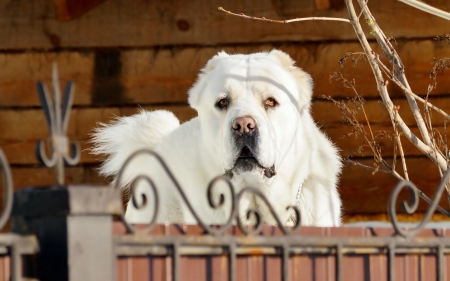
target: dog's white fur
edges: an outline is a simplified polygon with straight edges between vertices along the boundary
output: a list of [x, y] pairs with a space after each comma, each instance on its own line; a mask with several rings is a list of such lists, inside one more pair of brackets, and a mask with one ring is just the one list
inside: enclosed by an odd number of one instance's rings
[[[94, 153], [109, 155], [100, 170], [103, 175], [115, 176], [126, 159], [132, 152], [142, 148], [153, 149], [161, 155], [180, 183], [198, 214], [208, 223], [224, 223], [229, 212], [225, 210], [213, 212], [207, 201], [206, 192], [208, 184], [213, 178], [234, 167], [238, 153], [233, 141], [232, 122], [238, 117], [250, 117], [254, 119], [259, 131], [257, 161], [263, 167], [275, 166], [278, 175], [268, 178], [261, 169], [243, 172], [235, 171], [232, 181], [237, 192], [246, 186], [255, 186], [265, 194], [282, 220], [288, 222], [293, 213], [286, 211], [286, 206], [298, 204], [302, 215], [301, 220], [303, 225], [327, 226], [339, 226], [341, 219], [341, 203], [337, 189], [337, 184], [341, 163], [335, 147], [319, 129], [310, 115], [310, 101], [312, 94], [312, 81], [309, 75], [295, 65], [289, 55], [277, 50], [266, 53], [259, 53], [247, 55], [229, 55], [222, 52], [213, 57], [202, 70], [197, 81], [189, 92], [189, 104], [199, 113], [197, 117], [181, 125], [172, 113], [165, 111], [141, 112], [133, 116], [120, 118], [111, 124], [99, 126], [94, 135]], [[120, 186], [127, 186], [133, 178], [140, 174], [148, 174], [158, 187], [162, 209], [158, 221], [197, 223], [180, 198], [166, 174], [153, 157], [139, 155], [126, 170]], [[143, 209], [137, 210], [134, 205], [128, 203], [126, 217], [129, 221], [137, 223], [148, 222], [152, 211], [152, 204], [146, 204]], [[251, 194], [240, 203], [243, 208], [258, 208], [267, 224], [275, 222], [261, 202]], [[231, 101], [227, 109], [221, 110], [216, 106], [217, 101], [225, 97]], [[268, 107], [263, 104], [270, 97], [279, 103], [274, 107]], [[139, 184], [138, 189], [146, 189], [147, 185]], [[137, 198], [137, 203], [142, 203], [141, 198]]]

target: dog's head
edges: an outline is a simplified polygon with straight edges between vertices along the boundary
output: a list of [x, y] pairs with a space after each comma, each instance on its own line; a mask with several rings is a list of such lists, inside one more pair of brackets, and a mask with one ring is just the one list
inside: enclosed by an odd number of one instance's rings
[[204, 149], [210, 149], [209, 154], [214, 156], [213, 162], [219, 160], [225, 172], [231, 175], [255, 175], [266, 180], [276, 175], [277, 165], [282, 162], [292, 145], [298, 145], [298, 137], [302, 135], [302, 118], [305, 114], [309, 114], [310, 101], [312, 93], [312, 81], [309, 75], [294, 65], [294, 61], [286, 54], [277, 50], [266, 53], [259, 53], [247, 55], [230, 55], [222, 52], [213, 57], [202, 70], [195, 85], [189, 90], [189, 102], [192, 107], [197, 110], [201, 123], [202, 143], [208, 142]]

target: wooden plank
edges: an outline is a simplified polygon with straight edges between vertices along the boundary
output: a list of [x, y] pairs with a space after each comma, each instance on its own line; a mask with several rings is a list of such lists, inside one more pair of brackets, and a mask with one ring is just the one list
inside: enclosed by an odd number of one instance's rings
[[[42, 167], [15, 167], [13, 166], [11, 170], [15, 190], [23, 188], [34, 187], [38, 187], [51, 186], [56, 184], [55, 170]], [[65, 169], [65, 180], [67, 184], [72, 184], [83, 183], [83, 177], [84, 171], [83, 167], [71, 167]]]
[[53, 62], [58, 62], [61, 84], [70, 79], [75, 82], [74, 105], [111, 105], [164, 103], [171, 102], [187, 102], [187, 91], [195, 81], [198, 71], [214, 53], [213, 49], [203, 61], [192, 62], [188, 60], [196, 57], [194, 48], [179, 52], [174, 58], [169, 50], [159, 52], [155, 49], [144, 51], [139, 50], [122, 52], [113, 50], [94, 52], [30, 53], [0, 55], [0, 60], [3, 64], [0, 70], [0, 106], [40, 106], [35, 85], [36, 81], [44, 81], [50, 88], [51, 66]]
[[[37, 109], [27, 110], [0, 110], [0, 132], [5, 132], [0, 135], [0, 144], [11, 164], [37, 164], [34, 152], [36, 140], [47, 138], [47, 127], [41, 110]], [[68, 135], [71, 140], [81, 143], [82, 152], [81, 163], [97, 163], [100, 158], [89, 154], [87, 149], [92, 146], [87, 142], [98, 123], [109, 123], [117, 116], [129, 116], [136, 113], [141, 107], [111, 107], [109, 108], [76, 108], [72, 112]], [[348, 156], [364, 142], [362, 136], [357, 138], [353, 135], [346, 137], [344, 136], [352, 132], [353, 127], [341, 123], [341, 114], [338, 108], [329, 101], [316, 101], [311, 109], [316, 120], [322, 129], [338, 147], [344, 157]], [[382, 104], [377, 101], [368, 101], [365, 106], [371, 124], [372, 130], [375, 134], [381, 131], [393, 132], [387, 113]], [[179, 105], [175, 106], [164, 106], [158, 107], [154, 106], [142, 107], [148, 110], [165, 109], [171, 111], [183, 122], [196, 116], [196, 111], [187, 106]], [[413, 133], [420, 135], [416, 127], [414, 126], [415, 122], [407, 106], [406, 101], [401, 100], [394, 103], [401, 106], [402, 115], [407, 123], [411, 125]], [[387, 137], [379, 140], [384, 158], [393, 155], [394, 142]], [[406, 139], [402, 138], [404, 153], [409, 156], [421, 156], [422, 154], [417, 148]], [[443, 125], [443, 118], [433, 113], [433, 122], [439, 132], [444, 135], [445, 129]], [[444, 110], [450, 111], [450, 103], [445, 99], [429, 99], [433, 103], [442, 105]], [[363, 155], [358, 154], [354, 156], [370, 156], [371, 152], [367, 149]], [[364, 118], [359, 116], [361, 124], [365, 124]]]
[[[0, 146], [4, 152], [10, 164], [20, 164], [22, 165], [38, 163], [35, 154], [36, 140], [46, 138], [47, 131], [42, 111], [38, 110], [27, 110], [25, 111], [10, 111], [4, 112], [0, 111], [0, 131], [11, 132], [7, 134], [0, 134], [7, 139], [0, 138]], [[165, 109], [171, 111], [178, 117], [182, 123], [196, 116], [196, 112], [187, 106], [169, 106], [167, 107], [139, 107], [111, 108], [97, 108], [77, 109], [73, 110], [68, 135], [70, 140], [79, 142], [81, 149], [81, 156], [80, 163], [98, 163], [102, 158], [88, 153], [93, 144], [89, 142], [90, 136], [99, 123], [109, 123], [117, 116], [128, 116], [136, 113], [142, 109], [150, 110]], [[39, 131], [35, 128], [43, 128]]]
[[[43, 111], [39, 109], [29, 109], [25, 110], [0, 110], [0, 145], [3, 143], [19, 143], [46, 138], [48, 135], [48, 130]], [[72, 109], [67, 134], [68, 137], [73, 140], [87, 140], [98, 122], [107, 122], [111, 121], [117, 116], [121, 116], [134, 114], [140, 109], [139, 107], [127, 108], [120, 108], [113, 107], [109, 108], [78, 108]], [[152, 110], [165, 109], [174, 112], [182, 122], [189, 120], [197, 113], [191, 107], [175, 105], [173, 106], [154, 106], [142, 107], [143, 109]]]
[[330, 0], [315, 0], [316, 8], [319, 10], [325, 10], [330, 8], [331, 6]]
[[75, 88], [74, 105], [89, 104], [90, 100], [90, 89], [92, 86], [94, 63], [94, 53], [70, 52], [55, 53], [47, 52], [28, 53], [4, 54], [0, 55], [0, 61], [2, 66], [0, 69], [0, 106], [40, 106], [36, 88], [36, 81], [42, 81], [46, 83], [48, 90], [51, 86], [51, 64], [57, 61], [61, 83], [65, 83], [68, 79], [76, 82]]
[[[219, 0], [175, 1], [136, 1], [124, 3], [120, 0], [110, 0], [90, 11], [80, 18], [69, 22], [59, 22], [56, 17], [53, 5], [49, 6], [45, 0], [29, 1], [22, 0], [6, 6], [0, 13], [2, 20], [0, 24], [0, 38], [9, 38], [0, 42], [0, 49], [18, 49], [92, 47], [114, 47], [192, 45], [192, 44], [205, 45], [236, 43], [325, 40], [357, 40], [350, 23], [324, 22], [317, 21], [289, 24], [278, 24], [256, 21], [247, 21], [241, 18], [231, 17], [216, 9], [225, 3]], [[386, 34], [396, 37], [409, 38], [421, 38], [439, 35], [448, 32], [450, 25], [448, 21], [433, 16], [396, 1], [382, 0], [369, 2], [369, 7]], [[244, 2], [227, 2], [224, 8], [237, 12], [277, 19], [286, 19], [316, 16], [349, 17], [344, 6], [340, 4], [337, 10], [317, 10], [313, 0], [303, 1], [288, 1], [253, 0]], [[445, 10], [448, 8], [446, 1], [430, 0], [429, 4]]]
[[[6, 156], [10, 165], [21, 165], [38, 164], [38, 162], [35, 153], [36, 141], [26, 141], [28, 142], [14, 143], [8, 143], [0, 145]], [[101, 158], [103, 157], [93, 155], [89, 153], [89, 149], [93, 146], [86, 140], [80, 140], [76, 142], [80, 143], [81, 151], [81, 155], [80, 164], [98, 163], [105, 159]]]
[[[344, 135], [352, 132], [352, 128], [349, 126], [343, 126], [341, 127], [335, 127], [324, 130], [327, 135], [335, 144], [339, 148], [341, 156], [345, 158], [351, 155], [358, 157], [372, 157], [372, 152], [370, 148], [364, 144], [364, 140], [363, 136], [356, 137], [353, 135], [348, 136]], [[388, 137], [383, 137], [377, 141], [381, 149], [381, 155], [384, 157], [393, 157], [394, 153], [394, 141]], [[424, 154], [409, 141], [405, 137], [401, 137], [402, 146], [405, 156], [423, 156]], [[373, 126], [372, 129], [374, 134], [384, 132], [393, 132], [392, 127], [378, 126]], [[412, 132], [418, 136], [420, 135], [418, 127], [411, 128]], [[443, 134], [444, 132], [444, 127], [437, 127], [436, 129]], [[357, 153], [358, 148], [364, 145], [364, 147], [362, 153]], [[397, 149], [397, 156], [400, 157], [399, 152]], [[366, 133], [370, 136], [369, 131]], [[401, 161], [399, 157], [397, 161]], [[449, 131], [450, 127], [446, 129]]]
[[[54, 185], [56, 181], [55, 173], [54, 169], [48, 169], [41, 166], [29, 167], [19, 167], [13, 166], [11, 169], [13, 180], [15, 190], [31, 187], [41, 187]], [[65, 172], [65, 180], [66, 184], [80, 184], [103, 185], [107, 184], [108, 180], [99, 176], [96, 170], [97, 166], [77, 166], [73, 167], [66, 167]]]
[[[338, 107], [331, 102], [327, 101], [315, 101], [312, 106], [312, 114], [315, 120], [326, 129], [330, 126], [340, 126], [342, 123], [342, 114]], [[369, 100], [364, 103], [364, 109], [371, 124], [380, 125], [391, 126], [391, 122], [386, 108], [380, 100]], [[399, 113], [405, 123], [409, 126], [416, 126], [416, 122], [413, 116], [408, 103], [405, 99], [398, 99], [393, 100], [393, 104], [400, 107]], [[431, 98], [427, 100], [442, 109], [445, 112], [450, 112], [450, 103], [448, 102], [448, 98]], [[439, 114], [431, 110], [431, 121], [434, 126], [443, 126], [445, 118]], [[366, 124], [366, 120], [361, 112], [357, 115], [358, 121], [362, 124]], [[418, 103], [423, 114], [424, 109], [423, 105]], [[346, 100], [344, 99], [335, 99], [338, 100]]]
[[[369, 171], [357, 166], [349, 165], [344, 167], [340, 180], [339, 190], [343, 203], [343, 210], [346, 215], [359, 214], [374, 214], [385, 213], [389, 196], [391, 191], [398, 181], [394, 176], [379, 172], [374, 175]], [[431, 197], [440, 180], [439, 174], [435, 165], [428, 159], [424, 157], [407, 158], [407, 161], [410, 178], [419, 188]], [[55, 178], [53, 170], [40, 167], [17, 167], [13, 166], [12, 171], [15, 189], [23, 188], [33, 186], [41, 186], [50, 185], [55, 183]], [[109, 181], [99, 176], [96, 170], [97, 165], [89, 166], [66, 167], [66, 182], [74, 184], [88, 183], [89, 184], [106, 184]], [[421, 213], [426, 210], [428, 206], [422, 199], [418, 209]], [[372, 160], [360, 160], [361, 164], [372, 166]], [[441, 201], [441, 205], [446, 207], [448, 203], [445, 194]], [[408, 198], [405, 196], [400, 196], [401, 201]], [[400, 170], [397, 171], [402, 174]]]
[[[366, 98], [379, 97], [371, 70], [367, 63], [361, 62], [354, 68], [350, 58], [343, 70], [336, 63], [348, 52], [359, 52], [362, 48], [356, 43], [304, 43], [300, 44], [286, 43], [282, 45], [275, 44], [204, 47], [186, 47], [174, 49], [148, 48], [150, 49], [78, 51], [7, 53], [0, 54], [0, 107], [40, 106], [36, 90], [35, 81], [44, 81], [50, 88], [51, 68], [53, 62], [58, 62], [61, 84], [70, 79], [75, 82], [74, 105], [113, 106], [117, 105], [134, 104], [144, 105], [170, 103], [185, 103], [187, 99], [187, 92], [194, 82], [199, 71], [213, 55], [222, 50], [232, 53], [248, 53], [266, 51], [274, 48], [278, 48], [290, 54], [297, 64], [312, 75], [315, 83], [314, 96], [327, 95], [346, 97], [353, 96], [353, 92], [341, 86], [339, 81], [330, 83], [329, 77], [333, 72], [340, 71], [349, 79], [355, 79], [358, 92]], [[426, 94], [428, 84], [432, 83], [428, 73], [432, 66], [430, 62], [435, 58], [448, 56], [448, 47], [444, 44], [429, 40], [399, 42], [398, 51], [404, 62], [411, 87], [418, 94]], [[431, 95], [441, 95], [450, 93], [450, 80], [447, 72], [438, 76], [438, 87]], [[392, 98], [404, 98], [403, 92], [390, 82], [389, 87]]]
[[73, 19], [82, 15], [96, 6], [103, 2], [105, 0], [53, 0], [55, 7], [58, 20], [65, 21]]
[[[343, 204], [343, 211], [348, 214], [369, 213], [385, 213], [387, 207], [388, 199], [392, 190], [398, 182], [396, 178], [390, 174], [378, 172], [372, 176], [372, 171], [366, 170], [358, 166], [348, 165], [344, 167], [340, 180], [339, 191]], [[432, 197], [437, 186], [440, 180], [439, 173], [436, 166], [427, 157], [416, 157], [406, 159], [410, 180], [420, 189], [430, 197]], [[441, 206], [447, 209], [448, 205], [447, 196], [444, 194], [440, 201]], [[419, 211], [425, 211], [429, 206], [422, 200], [420, 200]], [[374, 160], [360, 160], [361, 163], [368, 166], [372, 166]], [[398, 202], [408, 199], [406, 192], [403, 192]], [[397, 170], [402, 176], [401, 166], [397, 164]], [[392, 162], [388, 158], [387, 163]]]

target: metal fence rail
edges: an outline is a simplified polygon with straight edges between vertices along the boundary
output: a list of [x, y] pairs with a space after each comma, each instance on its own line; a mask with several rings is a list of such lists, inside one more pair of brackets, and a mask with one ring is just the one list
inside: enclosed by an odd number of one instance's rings
[[[224, 237], [215, 237], [202, 234], [203, 230], [198, 226], [156, 225], [150, 236], [124, 235], [125, 229], [116, 223], [116, 253], [119, 259], [118, 266], [118, 280], [172, 280], [178, 275], [181, 280], [282, 280], [286, 269], [290, 280], [449, 280], [450, 249], [448, 244], [450, 231], [426, 229], [412, 240], [396, 236], [393, 229], [383, 228], [379, 229], [342, 227], [334, 228], [302, 227], [296, 236], [284, 237], [281, 231], [275, 226], [264, 226], [259, 237], [247, 237], [235, 225]], [[283, 261], [284, 247], [288, 247], [288, 262]], [[179, 256], [178, 261], [174, 258], [175, 253], [173, 246], [176, 242]], [[211, 265], [214, 275], [210, 279], [208, 269]], [[270, 276], [270, 279], [264, 279], [263, 276]], [[140, 279], [141, 274], [148, 277]]]
[[229, 280], [237, 280], [236, 273], [236, 259], [238, 255], [249, 256], [258, 253], [258, 255], [279, 255], [282, 259], [282, 271], [281, 280], [292, 280], [289, 275], [292, 270], [289, 260], [293, 255], [331, 255], [335, 257], [336, 280], [343, 280], [343, 261], [344, 255], [386, 255], [388, 262], [388, 280], [395, 280], [395, 255], [432, 254], [437, 260], [434, 270], [438, 273], [438, 280], [444, 280], [443, 256], [450, 253], [450, 243], [448, 238], [427, 239], [421, 243], [417, 241], [405, 241], [395, 238], [364, 237], [334, 238], [310, 237], [285, 237], [281, 239], [277, 237], [240, 237], [224, 237], [220, 239], [208, 237], [186, 237], [175, 239], [171, 237], [130, 237], [122, 236], [115, 239], [117, 247], [116, 252], [118, 256], [172, 256], [173, 280], [180, 280], [180, 255], [192, 256], [228, 255], [228, 272]]

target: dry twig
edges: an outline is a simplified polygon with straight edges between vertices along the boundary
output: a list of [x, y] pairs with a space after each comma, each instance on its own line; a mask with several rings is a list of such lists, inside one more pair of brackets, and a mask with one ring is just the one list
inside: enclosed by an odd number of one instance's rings
[[218, 11], [219, 10], [226, 13], [226, 14], [240, 17], [247, 19], [257, 20], [270, 22], [275, 23], [288, 23], [304, 21], [318, 20], [325, 21], [337, 21], [350, 23], [350, 20], [342, 18], [326, 17], [313, 17], [299, 18], [287, 20], [275, 20], [262, 17], [249, 16], [242, 13], [236, 13], [226, 10], [222, 7], [218, 7]]
[[443, 58], [437, 59], [435, 57], [431, 63], [434, 64], [434, 65], [430, 71], [430, 76], [433, 80], [433, 85], [431, 86], [435, 89], [437, 86], [437, 75], [440, 71], [440, 73], [444, 73], [446, 70], [450, 69], [450, 58]]
[[446, 43], [450, 45], [450, 34], [444, 34], [446, 35], [438, 36], [434, 37], [433, 39], [440, 42], [448, 42]]
[[[364, 109], [364, 105], [365, 101], [361, 95], [359, 95], [355, 87], [355, 80], [347, 80], [340, 72], [336, 72], [329, 77], [330, 82], [335, 81], [340, 82], [343, 87], [352, 90], [355, 96], [344, 101], [337, 101], [329, 96], [321, 96], [320, 98], [332, 101], [337, 106], [341, 112], [342, 118], [342, 122], [353, 127], [352, 132], [343, 135], [344, 138], [348, 138], [351, 136], [357, 137], [362, 136], [364, 140], [362, 144], [355, 149], [347, 158], [348, 161], [356, 153], [363, 155], [365, 148], [369, 148], [374, 158], [374, 164], [373, 173], [376, 173], [380, 168], [379, 164], [383, 164], [387, 169], [392, 170], [382, 158], [381, 147], [379, 141], [384, 138], [391, 138], [391, 134], [389, 132], [383, 131], [374, 132], [371, 126], [367, 115]], [[366, 124], [365, 126], [359, 122], [359, 117], [360, 113], [362, 114]]]
[[[399, 150], [402, 163], [402, 165], [404, 173], [404, 177], [408, 182], [409, 180], [409, 178], [406, 163], [402, 145], [401, 142], [400, 135], [401, 135], [398, 131], [397, 119], [399, 115], [398, 113], [399, 107], [400, 106], [395, 106], [397, 107], [394, 107], [395, 114], [396, 120], [395, 118], [394, 135], [395, 133], [396, 146], [397, 146]], [[394, 164], [393, 170], [395, 170], [395, 166]], [[394, 158], [395, 160], [395, 155]]]

